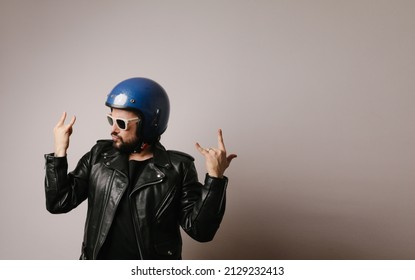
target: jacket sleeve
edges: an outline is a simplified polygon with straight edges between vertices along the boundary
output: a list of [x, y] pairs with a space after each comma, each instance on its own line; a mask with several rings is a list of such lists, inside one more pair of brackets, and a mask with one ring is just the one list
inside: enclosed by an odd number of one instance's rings
[[46, 154], [45, 157], [46, 163], [45, 167], [46, 171], [45, 182], [46, 207], [49, 212], [55, 214], [68, 212], [79, 205], [83, 201], [87, 198], [87, 194], [89, 171], [90, 153], [88, 153], [82, 157], [74, 171], [68, 174], [67, 172], [68, 168], [67, 157], [56, 157], [52, 154]]
[[204, 242], [211, 241], [215, 235], [219, 227], [223, 217], [225, 209], [226, 195], [226, 190], [228, 179], [225, 177], [221, 179], [212, 177], [206, 174], [204, 184], [199, 183], [197, 173], [193, 162], [191, 162], [186, 170], [183, 178], [182, 193], [182, 212], [181, 225], [187, 234], [197, 241]]

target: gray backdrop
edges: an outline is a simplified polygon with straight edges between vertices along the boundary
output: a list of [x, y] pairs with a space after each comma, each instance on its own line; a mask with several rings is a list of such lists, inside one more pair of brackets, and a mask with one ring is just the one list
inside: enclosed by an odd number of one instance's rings
[[119, 81], [136, 76], [150, 77], [161, 83], [169, 93], [172, 108], [169, 127], [162, 140], [166, 147], [195, 155], [200, 178], [205, 177], [204, 161], [193, 146], [196, 141], [206, 146], [216, 145], [216, 130], [222, 127], [228, 151], [239, 154], [227, 173], [230, 178], [226, 215], [214, 241], [202, 245], [185, 236], [183, 258], [188, 259], [415, 259], [415, 131], [414, 127], [415, 79], [415, 2], [410, 0], [302, 1], [230, 1], [109, 1], [92, 0], [61, 1], [1, 0], [0, 5], [0, 119], [1, 125], [0, 252], [0, 259], [77, 259], [80, 252], [86, 208], [85, 203], [66, 215], [53, 215], [46, 212], [43, 186], [44, 170], [43, 154], [53, 151], [53, 127], [64, 110], [77, 117], [69, 151], [69, 162], [71, 171], [80, 157], [100, 138], [109, 138], [110, 129], [104, 116], [108, 111], [104, 104], [106, 95]]

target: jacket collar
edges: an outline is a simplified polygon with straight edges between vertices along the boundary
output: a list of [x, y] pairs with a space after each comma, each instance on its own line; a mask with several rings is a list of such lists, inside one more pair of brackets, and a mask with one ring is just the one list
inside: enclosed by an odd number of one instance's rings
[[157, 142], [154, 146], [153, 154], [154, 158], [154, 164], [160, 167], [169, 169], [172, 165], [170, 159], [166, 150], [163, 145], [162, 146], [160, 142]]
[[[109, 150], [103, 151], [102, 155], [104, 160], [104, 163], [107, 167], [118, 170], [128, 176], [129, 164], [128, 165], [129, 158], [128, 154], [120, 153], [122, 152], [112, 147]], [[168, 169], [172, 166], [170, 159], [166, 150], [162, 144], [158, 142], [153, 146], [153, 162], [155, 166]]]

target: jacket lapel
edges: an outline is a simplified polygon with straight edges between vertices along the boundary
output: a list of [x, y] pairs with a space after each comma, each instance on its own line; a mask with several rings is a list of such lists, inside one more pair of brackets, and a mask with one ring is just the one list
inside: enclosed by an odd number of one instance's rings
[[[132, 192], [149, 185], [155, 184], [162, 181], [165, 175], [159, 168], [164, 168], [168, 169], [172, 166], [167, 152], [163, 146], [159, 142], [154, 145], [153, 158], [153, 162], [150, 162], [142, 171], [136, 183]], [[102, 154], [104, 160], [104, 164], [109, 168], [114, 169], [124, 174], [129, 179], [129, 155], [121, 153], [117, 149], [112, 149]]]
[[126, 154], [121, 153], [114, 149], [111, 150], [111, 151], [103, 153], [104, 164], [109, 168], [114, 169], [121, 172], [122, 173], [128, 178], [129, 171], [128, 160], [128, 155]]
[[160, 170], [156, 167], [154, 163], [150, 162], [145, 167], [142, 171], [142, 172], [139, 176], [133, 190], [131, 191], [133, 192], [144, 187], [158, 183], [163, 181], [165, 174]]
[[172, 166], [170, 160], [166, 151], [164, 147], [158, 142], [154, 144], [153, 155], [153, 162], [150, 162], [142, 171], [138, 179], [132, 192], [147, 186], [161, 182], [162, 182], [166, 175], [161, 169], [163, 168], [168, 169]]

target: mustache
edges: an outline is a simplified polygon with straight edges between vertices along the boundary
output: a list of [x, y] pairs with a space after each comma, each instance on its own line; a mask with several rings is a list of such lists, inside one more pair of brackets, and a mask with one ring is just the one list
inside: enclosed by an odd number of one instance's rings
[[114, 132], [110, 134], [112, 135], [111, 136], [121, 140], [123, 139], [118, 135], [119, 134]]

